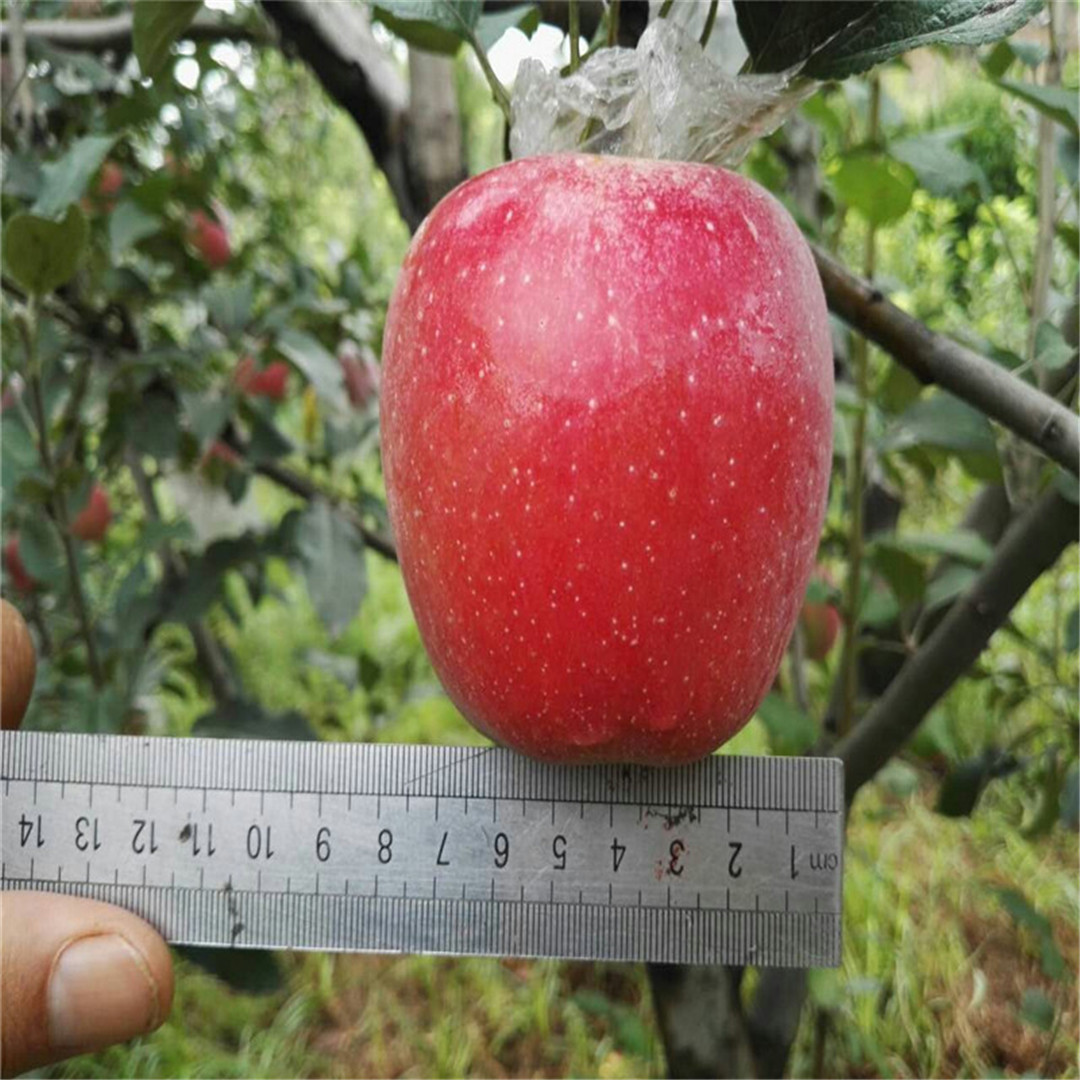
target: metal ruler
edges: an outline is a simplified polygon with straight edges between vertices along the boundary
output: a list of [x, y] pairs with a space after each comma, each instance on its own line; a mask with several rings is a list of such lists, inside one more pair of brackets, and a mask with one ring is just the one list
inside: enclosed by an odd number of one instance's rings
[[40, 889], [102, 899], [138, 912], [173, 942], [217, 946], [544, 957], [675, 963], [834, 966], [840, 963], [844, 799], [842, 765], [831, 759], [715, 757], [685, 767], [557, 766], [534, 762], [502, 749], [162, 738], [6, 732], [1, 735], [3, 889]]

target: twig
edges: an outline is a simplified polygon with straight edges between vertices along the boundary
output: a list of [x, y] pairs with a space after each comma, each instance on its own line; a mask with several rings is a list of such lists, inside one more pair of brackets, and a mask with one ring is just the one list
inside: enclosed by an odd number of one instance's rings
[[506, 88], [498, 78], [491, 65], [484, 48], [475, 35], [470, 33], [469, 40], [482, 71], [492, 93], [494, 101], [501, 111], [508, 128], [511, 123], [511, 103], [509, 94]]
[[[221, 705], [237, 700], [239, 696], [219, 643], [201, 620], [193, 619], [186, 624], [192, 638], [198, 662], [205, 673], [215, 700]], [[148, 518], [154, 521], [161, 521], [160, 510], [152, 484], [136, 452], [129, 447], [125, 456], [138, 495]], [[187, 568], [183, 557], [175, 551], [169, 543], [161, 544], [160, 553], [167, 576], [176, 584], [182, 584], [187, 578]]]
[[849, 803], [860, 787], [900, 749], [932, 707], [977, 658], [993, 634], [1034, 581], [1055, 563], [1062, 551], [1077, 538], [1077, 507], [1052, 489], [1046, 492], [1010, 527], [967, 593], [955, 604], [856, 728], [835, 746], [833, 752], [845, 762], [847, 798]]
[[[1051, 283], [1055, 234], [1055, 206], [1056, 124], [1050, 117], [1040, 113], [1038, 121], [1037, 166], [1038, 201], [1038, 227], [1034, 253], [1034, 267], [1030, 298], [1030, 317], [1028, 337], [1027, 359], [1035, 368], [1037, 374], [1041, 374], [1036, 353], [1036, 343], [1038, 328], [1046, 313]], [[1057, 5], [1052, 3], [1048, 7], [1050, 47], [1045, 67], [1044, 85], [1052, 86], [1060, 82], [1060, 69], [1054, 21]]]
[[[855, 386], [860, 406], [856, 414], [849, 465], [848, 497], [850, 512], [849, 560], [844, 603], [845, 631], [840, 673], [843, 687], [842, 702], [837, 732], [843, 737], [854, 726], [857, 694], [859, 617], [862, 594], [862, 568], [864, 539], [863, 490], [865, 479], [866, 431], [869, 392], [868, 387], [869, 346], [865, 335], [857, 334], [853, 342]], [[879, 133], [880, 99], [880, 78], [874, 74], [870, 80], [869, 125], [869, 145], [876, 145]], [[863, 273], [866, 279], [872, 280], [875, 272], [875, 250], [876, 228], [873, 222], [868, 222], [864, 248]]]
[[803, 713], [809, 714], [810, 705], [808, 689], [806, 680], [805, 635], [801, 621], [797, 621], [788, 647], [789, 670], [791, 675], [792, 693], [796, 704]]
[[716, 21], [719, 0], [711, 0], [706, 19], [699, 41], [700, 46], [704, 49], [707, 45], [710, 39]]
[[397, 562], [398, 555], [392, 541], [365, 526], [360, 515], [339, 496], [321, 489], [312, 481], [287, 467], [273, 462], [266, 462], [255, 466], [255, 471], [304, 499], [324, 498], [334, 504], [340, 512], [350, 519], [360, 533], [366, 546], [389, 560]]
[[[96, 19], [75, 20], [69, 19], [44, 19], [27, 21], [23, 24], [26, 41], [42, 41], [52, 46], [86, 52], [114, 52], [119, 56], [126, 56], [131, 49], [132, 29], [132, 14], [127, 13]], [[266, 43], [273, 40], [273, 36], [264, 25], [257, 23], [243, 26], [227, 22], [209, 12], [200, 12], [192, 23], [184, 32], [184, 37], [191, 40], [227, 40]], [[0, 48], [14, 47], [14, 17], [9, 21], [0, 22]]]
[[79, 571], [78, 560], [63, 495], [55, 493], [58, 477], [49, 442], [47, 416], [45, 411], [39, 373], [34, 369], [32, 332], [28, 332], [25, 338], [29, 370], [27, 385], [38, 428], [38, 443], [39, 455], [54, 489], [52, 500], [54, 522], [63, 548], [73, 603], [87, 653], [87, 663], [94, 686], [99, 690], [104, 688], [107, 681], [97, 651], [97, 646]]
[[886, 300], [872, 285], [847, 271], [841, 264], [819, 248], [812, 247], [830, 310], [893, 356], [924, 382], [935, 383], [955, 394], [1042, 451], [1074, 475], [1080, 475], [1080, 434], [1077, 417], [1053, 398], [1021, 380], [992, 361], [934, 331]]
[[568, 34], [570, 54], [569, 70], [571, 74], [575, 73], [580, 65], [580, 16], [578, 0], [569, 0], [568, 13]]
[[620, 11], [620, 0], [608, 0], [607, 17], [608, 15], [606, 40], [608, 47], [613, 47], [617, 44], [618, 40], [619, 17]]

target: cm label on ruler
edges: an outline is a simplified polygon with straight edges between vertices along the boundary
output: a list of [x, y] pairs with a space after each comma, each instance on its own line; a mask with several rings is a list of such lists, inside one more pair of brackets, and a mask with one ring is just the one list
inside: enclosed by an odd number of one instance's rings
[[[460, 918], [505, 921], [514, 907], [555, 926], [589, 915], [601, 937], [590, 944], [583, 930], [516, 929], [507, 950], [540, 955], [628, 955], [630, 931], [615, 932], [615, 921], [631, 913], [665, 912], [640, 957], [691, 955], [672, 939], [689, 934], [718, 940], [734, 925], [745, 926], [734, 945], [753, 957], [755, 934], [768, 934], [781, 962], [797, 962], [799, 951], [784, 952], [784, 941], [806, 941], [817, 963], [831, 962], [839, 935], [842, 789], [806, 780], [828, 763], [763, 758], [748, 780], [745, 767], [719, 758], [684, 770], [652, 770], [638, 778], [634, 792], [672, 800], [636, 803], [617, 771], [537, 765], [502, 750], [465, 758], [444, 748], [426, 748], [426, 760], [415, 760], [415, 748], [377, 748], [385, 760], [354, 763], [352, 773], [334, 766], [342, 747], [281, 749], [297, 761], [271, 760], [272, 745], [253, 750], [263, 764], [236, 757], [238, 743], [186, 742], [185, 758], [160, 769], [129, 740], [107, 740], [120, 758], [4, 755], [3, 875], [4, 886], [62, 889], [145, 906], [163, 896], [187, 897], [169, 936], [218, 944], [356, 948], [390, 947], [443, 952], [489, 951], [454, 924], [408, 929], [426, 902], [455, 905]], [[304, 917], [331, 920], [330, 899], [390, 904], [398, 930], [385, 939], [336, 937], [324, 927], [291, 926], [277, 908], [304, 900], [315, 905]], [[222, 912], [200, 917], [192, 906], [208, 897], [228, 897]], [[4, 734], [4, 740], [46, 740], [56, 736]], [[491, 951], [507, 951], [496, 927]], [[179, 749], [186, 741], [143, 740]], [[375, 748], [350, 747], [349, 752], [370, 757]], [[100, 742], [74, 743], [78, 749], [100, 749]]]

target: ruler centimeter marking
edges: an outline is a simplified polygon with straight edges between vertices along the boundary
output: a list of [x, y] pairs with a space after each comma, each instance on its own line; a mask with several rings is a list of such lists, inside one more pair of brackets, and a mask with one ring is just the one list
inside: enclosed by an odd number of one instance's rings
[[0, 735], [3, 857], [0, 886], [95, 897], [137, 911], [175, 943], [236, 947], [487, 955], [771, 966], [834, 966], [840, 963], [844, 798], [842, 765], [833, 759], [716, 757], [678, 768], [548, 765], [496, 748], [310, 743], [5, 732]]

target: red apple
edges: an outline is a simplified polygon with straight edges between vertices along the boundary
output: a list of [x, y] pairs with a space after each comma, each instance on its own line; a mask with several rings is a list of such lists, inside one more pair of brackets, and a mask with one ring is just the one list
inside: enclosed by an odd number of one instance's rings
[[233, 376], [234, 383], [240, 392], [252, 397], [265, 397], [275, 401], [282, 401], [286, 398], [289, 372], [289, 365], [283, 361], [274, 361], [260, 370], [251, 356], [244, 356], [238, 363]]
[[379, 384], [379, 369], [367, 351], [354, 341], [345, 339], [338, 347], [337, 355], [343, 371], [344, 381], [349, 400], [353, 407], [359, 409], [364, 407], [377, 396]]
[[830, 604], [806, 603], [800, 616], [805, 638], [805, 654], [808, 659], [818, 661], [824, 660], [831, 651], [837, 639], [842, 623], [842, 619], [836, 607]]
[[107, 531], [112, 517], [109, 499], [105, 490], [100, 484], [94, 483], [87, 502], [71, 523], [71, 532], [76, 538], [89, 542], [101, 542]]
[[6, 600], [0, 600], [0, 672], [3, 692], [0, 696], [0, 727], [8, 729], [17, 728], [23, 717], [32, 694], [36, 672], [36, 656], [32, 639], [23, 617], [15, 607]]
[[189, 241], [206, 265], [214, 269], [219, 268], [228, 263], [231, 257], [231, 249], [227, 231], [221, 223], [211, 218], [201, 210], [197, 210], [191, 216], [188, 235]]
[[[800, 623], [803, 630], [806, 656], [809, 660], [822, 661], [829, 655], [838, 637], [842, 624], [842, 617], [834, 604], [823, 602], [805, 602], [800, 613]], [[813, 579], [827, 586], [834, 586], [834, 579], [828, 569], [819, 565], [812, 574]]]
[[11, 532], [4, 546], [4, 560], [10, 582], [16, 591], [26, 593], [33, 592], [37, 584], [27, 571], [22, 561], [19, 550], [19, 538], [17, 533]]
[[200, 466], [205, 466], [214, 461], [219, 461], [230, 468], [239, 466], [242, 461], [241, 455], [222, 440], [215, 440], [207, 450], [200, 461]]
[[386, 323], [381, 421], [389, 507], [408, 595], [432, 662], [451, 699], [477, 727], [503, 743], [544, 760], [681, 763], [709, 753], [742, 728], [771, 684], [801, 606], [824, 514], [831, 460], [832, 356], [825, 301], [809, 249], [792, 219], [766, 191], [741, 176], [706, 166], [562, 154], [510, 163], [459, 186], [431, 214], [412, 241]]
[[120, 165], [112, 161], [106, 161], [101, 167], [98, 176], [95, 192], [98, 199], [111, 203], [124, 185], [124, 174]]

